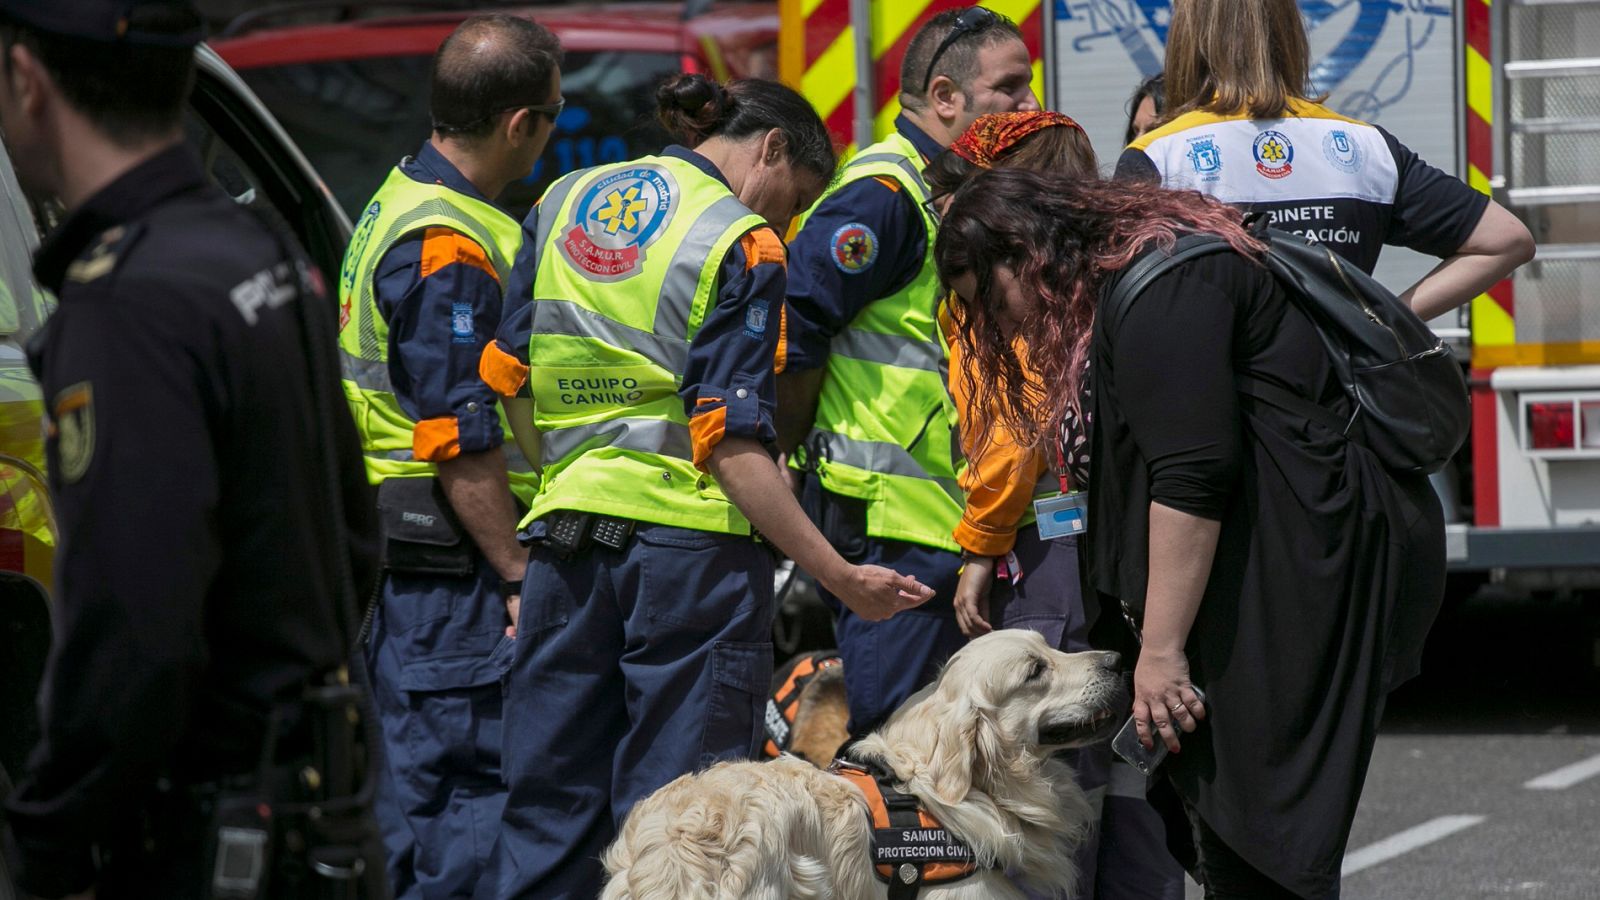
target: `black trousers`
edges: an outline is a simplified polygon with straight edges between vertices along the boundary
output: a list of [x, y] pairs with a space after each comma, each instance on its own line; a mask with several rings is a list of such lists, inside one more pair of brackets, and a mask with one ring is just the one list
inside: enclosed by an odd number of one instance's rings
[[[1231, 849], [1202, 819], [1193, 807], [1184, 804], [1191, 826], [1198, 859], [1195, 875], [1204, 887], [1206, 900], [1303, 900], [1298, 895], [1286, 889], [1257, 869]], [[1334, 896], [1323, 900], [1336, 900], [1336, 891]]]

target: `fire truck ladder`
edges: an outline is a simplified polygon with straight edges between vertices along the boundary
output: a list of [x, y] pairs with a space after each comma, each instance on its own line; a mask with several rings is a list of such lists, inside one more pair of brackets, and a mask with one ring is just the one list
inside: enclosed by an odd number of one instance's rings
[[1576, 347], [1600, 340], [1600, 54], [1600, 0], [1513, 0], [1493, 3], [1495, 55], [1502, 80], [1495, 94], [1495, 120], [1506, 125], [1497, 129], [1496, 189], [1503, 201], [1525, 220], [1539, 245], [1537, 261], [1516, 273], [1516, 344], [1552, 347], [1548, 358], [1529, 357], [1524, 364], [1600, 363]]

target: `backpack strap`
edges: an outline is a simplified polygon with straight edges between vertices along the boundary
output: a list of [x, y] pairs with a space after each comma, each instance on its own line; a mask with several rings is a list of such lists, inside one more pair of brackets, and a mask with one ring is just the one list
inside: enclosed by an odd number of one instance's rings
[[1359, 405], [1355, 405], [1355, 413], [1347, 420], [1331, 411], [1279, 386], [1256, 377], [1240, 373], [1235, 373], [1235, 390], [1247, 397], [1300, 416], [1317, 423], [1346, 439], [1351, 439], [1350, 431], [1360, 411]]
[[1102, 318], [1111, 326], [1118, 324], [1133, 300], [1157, 278], [1193, 258], [1232, 249], [1225, 239], [1211, 234], [1191, 233], [1178, 238], [1170, 252], [1155, 248], [1144, 252], [1123, 270], [1101, 302], [1096, 316]]

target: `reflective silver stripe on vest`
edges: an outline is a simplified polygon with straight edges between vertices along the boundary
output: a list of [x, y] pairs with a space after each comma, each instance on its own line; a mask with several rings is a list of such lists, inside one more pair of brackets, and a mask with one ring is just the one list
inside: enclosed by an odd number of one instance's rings
[[556, 221], [564, 206], [567, 197], [579, 182], [591, 169], [577, 172], [554, 183], [540, 200], [536, 208], [540, 213], [536, 224], [534, 241], [531, 248], [532, 264], [530, 271], [536, 274], [542, 261], [542, 254], [556, 225]]
[[604, 446], [689, 460], [694, 458], [689, 426], [668, 420], [636, 418], [618, 418], [586, 425], [572, 426], [543, 432], [541, 453], [546, 466]]
[[689, 347], [688, 341], [665, 337], [625, 325], [570, 301], [542, 299], [533, 304], [532, 335], [556, 335], [593, 338], [615, 348], [630, 349], [646, 357], [652, 363], [672, 373], [683, 373], [687, 363]]
[[[692, 310], [697, 287], [709, 256], [718, 240], [739, 220], [752, 214], [736, 196], [730, 195], [717, 200], [695, 220], [675, 252], [663, 280], [657, 301], [654, 328], [655, 334], [688, 338], [688, 320]], [[673, 372], [682, 372], [677, 367]]]
[[527, 474], [534, 472], [534, 468], [529, 462], [513, 438], [508, 434], [502, 445], [508, 471], [512, 473]]
[[392, 394], [394, 393], [387, 362], [383, 361], [363, 359], [350, 354], [341, 346], [340, 350], [342, 379], [354, 383], [360, 390]]
[[925, 200], [931, 196], [931, 191], [924, 180], [921, 171], [907, 157], [894, 153], [880, 152], [861, 156], [851, 160], [847, 168], [853, 168], [857, 166], [882, 162], [891, 162], [900, 167], [906, 174], [912, 186], [916, 188]]
[[803, 443], [807, 454], [814, 454], [825, 460], [880, 474], [918, 478], [935, 482], [959, 504], [965, 504], [965, 495], [955, 478], [936, 477], [928, 473], [904, 448], [892, 443], [859, 440], [821, 429], [814, 429]]
[[364, 456], [376, 459], [404, 462], [412, 462], [416, 461], [412, 450], [406, 449], [388, 450], [390, 451], [370, 450], [364, 452]]
[[[440, 199], [429, 199], [398, 217], [380, 239], [379, 247], [391, 248], [394, 241], [412, 230], [415, 223], [429, 217], [438, 216], [449, 220], [456, 229], [474, 238], [489, 257], [503, 291], [511, 269], [511, 262], [503, 257], [492, 233], [479, 223], [465, 216], [457, 209]], [[362, 359], [377, 360], [380, 356], [381, 350], [377, 336], [377, 319], [380, 314], [375, 301], [375, 286], [372, 278], [365, 278], [359, 286], [360, 295], [355, 300], [363, 305], [358, 342]]]
[[849, 358], [903, 368], [945, 373], [947, 365], [942, 347], [937, 343], [901, 336], [847, 328], [836, 336], [831, 343], [831, 352]]

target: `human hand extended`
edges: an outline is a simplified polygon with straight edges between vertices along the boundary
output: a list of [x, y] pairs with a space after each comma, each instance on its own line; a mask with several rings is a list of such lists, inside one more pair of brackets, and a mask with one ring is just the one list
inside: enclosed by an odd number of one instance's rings
[[914, 577], [902, 575], [890, 569], [874, 565], [850, 565], [836, 582], [823, 585], [857, 615], [868, 621], [882, 621], [901, 611], [921, 604], [933, 596], [933, 590], [917, 581]]
[[507, 637], [515, 638], [516, 634], [516, 630], [520, 608], [520, 594], [510, 596], [505, 599], [506, 609], [510, 623], [505, 632]]
[[1193, 732], [1206, 715], [1205, 707], [1190, 681], [1189, 666], [1182, 649], [1166, 651], [1147, 646], [1141, 649], [1134, 677], [1132, 713], [1141, 745], [1153, 750], [1155, 739], [1162, 739], [1171, 753], [1180, 752], [1178, 730]]
[[996, 557], [969, 557], [963, 567], [953, 600], [955, 615], [962, 633], [970, 639], [989, 633], [994, 628], [989, 621], [989, 602], [996, 565]]

